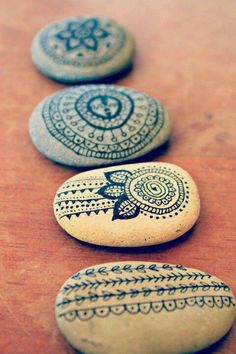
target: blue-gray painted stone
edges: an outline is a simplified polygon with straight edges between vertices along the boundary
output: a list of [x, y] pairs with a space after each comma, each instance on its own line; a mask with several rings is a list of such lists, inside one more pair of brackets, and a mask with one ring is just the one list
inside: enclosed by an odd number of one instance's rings
[[43, 100], [32, 113], [29, 126], [30, 134], [33, 142], [41, 153], [54, 161], [67, 165], [82, 167], [115, 164], [137, 158], [149, 152], [167, 141], [170, 136], [172, 128], [171, 119], [163, 105], [156, 99], [132, 89], [109, 85], [85, 85], [83, 86], [76, 86], [59, 91]]
[[55, 22], [42, 29], [35, 37], [32, 44], [32, 59], [37, 68], [46, 75], [58, 81], [69, 83], [84, 82], [98, 80], [115, 74], [130, 66], [132, 62], [134, 54], [134, 40], [130, 33], [116, 22], [104, 17], [80, 17], [62, 20]]

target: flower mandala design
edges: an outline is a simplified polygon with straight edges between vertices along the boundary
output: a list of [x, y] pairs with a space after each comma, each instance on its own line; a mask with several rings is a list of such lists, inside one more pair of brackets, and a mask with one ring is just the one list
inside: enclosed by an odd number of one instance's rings
[[99, 24], [98, 20], [91, 18], [90, 19], [71, 22], [68, 24], [66, 29], [57, 33], [56, 38], [65, 42], [65, 46], [68, 51], [74, 50], [75, 49], [84, 48], [88, 50], [96, 51], [98, 48], [99, 39], [102, 39], [107, 37], [111, 34], [102, 28]]
[[73, 67], [83, 68], [84, 67], [89, 68], [104, 64], [110, 61], [121, 51], [123, 47], [127, 45], [128, 37], [126, 30], [115, 22], [105, 17], [75, 17], [55, 22], [48, 26], [40, 33], [39, 39], [39, 43], [40, 48], [46, 56], [56, 64], [63, 65], [69, 65]]
[[104, 173], [105, 176], [108, 183], [100, 189], [97, 193], [107, 199], [116, 200], [114, 207], [113, 220], [118, 219], [130, 219], [138, 216], [140, 212], [146, 214], [147, 213], [161, 215], [168, 213], [172, 216], [171, 213], [177, 209], [179, 209], [185, 200], [185, 193], [188, 194], [185, 190], [184, 181], [176, 174], [168, 168], [145, 168], [143, 169], [139, 169], [132, 172], [125, 170], [120, 170]]

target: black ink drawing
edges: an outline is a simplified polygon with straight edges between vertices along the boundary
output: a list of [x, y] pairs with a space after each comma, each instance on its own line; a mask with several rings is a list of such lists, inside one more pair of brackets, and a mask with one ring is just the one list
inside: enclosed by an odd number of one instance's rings
[[166, 311], [170, 312], [196, 306], [200, 308], [206, 307], [211, 308], [236, 307], [235, 302], [233, 297], [227, 294], [230, 290], [228, 286], [220, 281], [216, 281], [211, 275], [195, 270], [190, 270], [181, 266], [148, 264], [139, 264], [135, 265], [125, 264], [123, 265], [116, 265], [109, 267], [104, 266], [97, 269], [91, 268], [74, 275], [61, 290], [63, 297], [57, 304], [58, 316], [63, 318], [68, 321], [74, 321], [76, 318], [83, 321], [89, 320], [95, 316], [100, 317], [106, 317], [110, 315], [121, 315], [126, 312], [130, 314], [147, 314], [150, 312], [159, 313], [162, 311]]
[[[119, 275], [124, 273], [126, 275], [134, 273], [142, 274], [151, 273], [158, 273], [162, 270], [163, 271], [171, 271], [176, 270], [183, 271], [187, 271], [187, 268], [181, 265], [159, 264], [160, 265], [155, 264], [133, 264], [115, 265], [110, 267], [104, 266], [97, 268], [89, 268], [84, 271], [79, 271], [70, 278], [78, 280], [85, 276], [91, 278], [95, 278], [98, 276], [104, 276]], [[204, 273], [199, 273], [202, 274], [212, 277], [208, 274]]]
[[188, 184], [180, 174], [167, 167], [150, 166], [138, 168], [132, 171], [123, 169], [104, 173], [104, 177], [83, 179], [66, 183], [56, 196], [56, 210], [60, 219], [64, 217], [71, 218], [73, 214], [78, 217], [84, 213], [88, 215], [92, 213], [97, 214], [101, 212], [105, 213], [109, 210], [113, 211], [112, 220], [126, 220], [134, 218], [141, 214], [142, 215], [157, 219], [176, 216], [183, 211], [188, 203], [189, 197], [189, 188]]
[[90, 290], [97, 289], [100, 287], [106, 287], [110, 285], [113, 287], [122, 285], [128, 286], [128, 285], [148, 283], [153, 283], [155, 284], [159, 282], [170, 281], [181, 281], [187, 279], [187, 280], [206, 279], [210, 278], [211, 276], [207, 274], [198, 273], [194, 272], [189, 272], [185, 274], [177, 273], [168, 273], [165, 275], [146, 275], [126, 277], [123, 278], [119, 277], [111, 278], [107, 279], [103, 278], [100, 280], [90, 280], [82, 281], [79, 283], [76, 282], [72, 285], [68, 285], [64, 287], [62, 291], [64, 295], [69, 295], [73, 291], [89, 289]]
[[152, 311], [155, 313], [159, 313], [162, 311], [172, 312], [176, 310], [182, 310], [188, 307], [192, 307], [197, 306], [200, 308], [207, 307], [211, 308], [216, 307], [220, 309], [224, 307], [236, 306], [232, 297], [226, 296], [190, 296], [192, 297], [177, 298], [173, 300], [165, 300], [148, 302], [123, 304], [122, 305], [118, 304], [113, 306], [100, 306], [92, 308], [85, 308], [81, 310], [71, 310], [67, 312], [63, 312], [57, 316], [62, 317], [67, 321], [72, 322], [77, 318], [82, 321], [86, 321], [92, 319], [94, 316], [102, 318], [109, 316], [110, 314], [117, 315], [121, 315], [126, 312], [130, 314], [142, 314], [146, 315]]
[[126, 39], [126, 33], [122, 28], [115, 25], [110, 21], [105, 19], [91, 18], [85, 18], [79, 17], [74, 19], [61, 21], [53, 24], [43, 31], [40, 38], [40, 44], [44, 52], [58, 64], [62, 64], [85, 67], [100, 65], [112, 59], [123, 47]]
[[113, 220], [118, 219], [130, 219], [136, 217], [140, 212], [145, 213], [160, 215], [171, 213], [179, 208], [183, 204], [187, 190], [185, 193], [184, 181], [169, 169], [157, 167], [145, 168], [145, 167], [132, 172], [124, 170], [120, 170], [111, 172], [104, 173], [108, 183], [97, 192], [99, 194], [108, 199], [116, 200], [114, 208]]
[[134, 155], [151, 143], [157, 136], [164, 124], [164, 113], [162, 105], [157, 101], [149, 97], [135, 91], [128, 89], [102, 85], [88, 85], [67, 89], [62, 91], [49, 98], [43, 106], [42, 115], [47, 129], [51, 135], [62, 144], [77, 155], [86, 157], [112, 161], [124, 159]]
[[84, 20], [80, 20], [68, 22], [67, 28], [57, 33], [56, 36], [59, 40], [61, 40], [65, 43], [65, 47], [67, 51], [77, 49], [97, 51], [99, 46], [99, 41], [106, 38], [110, 36], [109, 32], [102, 28], [102, 26], [97, 19], [93, 18], [82, 21]]

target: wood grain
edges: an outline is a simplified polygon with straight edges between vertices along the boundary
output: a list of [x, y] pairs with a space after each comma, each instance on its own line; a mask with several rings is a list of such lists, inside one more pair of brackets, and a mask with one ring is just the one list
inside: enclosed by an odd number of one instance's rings
[[[59, 287], [68, 277], [81, 268], [98, 263], [122, 260], [141, 260], [177, 263], [207, 271], [221, 278], [235, 290], [236, 249], [235, 245], [236, 151], [236, 6], [235, 0], [111, 0], [7, 0], [0, 3], [0, 76], [1, 94], [0, 107], [1, 127], [0, 152], [1, 156], [0, 287], [0, 352], [5, 354], [16, 353], [64, 354], [74, 352], [58, 331], [54, 316], [54, 300]], [[55, 191], [62, 182], [79, 171], [52, 163], [37, 152], [29, 139], [27, 127], [30, 114], [36, 104], [47, 95], [63, 87], [40, 74], [31, 63], [29, 47], [34, 34], [43, 26], [56, 19], [83, 14], [104, 15], [117, 19], [133, 33], [137, 41], [137, 54], [133, 70], [126, 76], [119, 79], [117, 83], [143, 91], [160, 99], [169, 107], [175, 122], [174, 134], [169, 145], [150, 155], [146, 159], [176, 163], [191, 173], [199, 187], [202, 203], [200, 219], [195, 228], [178, 240], [161, 246], [136, 249], [112, 249], [93, 246], [79, 242], [66, 234], [59, 226], [53, 217], [52, 202]], [[236, 333], [233, 329], [226, 338], [204, 353], [235, 354]]]

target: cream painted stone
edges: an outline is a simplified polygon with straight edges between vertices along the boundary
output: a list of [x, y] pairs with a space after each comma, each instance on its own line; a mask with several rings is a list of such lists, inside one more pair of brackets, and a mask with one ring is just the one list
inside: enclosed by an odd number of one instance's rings
[[43, 100], [35, 109], [31, 116], [29, 127], [31, 139], [38, 150], [47, 157], [55, 161], [66, 165], [82, 167], [115, 164], [140, 157], [163, 144], [169, 139], [172, 131], [172, 121], [165, 107], [157, 100], [136, 90], [115, 85], [80, 85], [59, 91]]
[[84, 353], [99, 354], [175, 354], [196, 352], [211, 345], [225, 335], [232, 325], [236, 317], [235, 298], [230, 288], [219, 279], [202, 271], [182, 266], [157, 263], [127, 261], [104, 264], [81, 270], [66, 281], [57, 295], [55, 309], [57, 322], [60, 330], [72, 346]]
[[181, 168], [173, 164], [152, 162], [126, 165], [94, 170], [78, 174], [63, 183], [57, 192], [54, 201], [54, 212], [57, 220], [61, 227], [71, 235], [83, 241], [99, 245], [129, 247], [151, 245], [163, 243], [179, 237], [191, 228], [199, 217], [200, 205], [199, 194], [195, 183], [189, 174]]
[[129, 67], [133, 61], [134, 53], [134, 40], [131, 34], [122, 26], [115, 21], [104, 17], [78, 17], [61, 20], [53, 23], [43, 28], [34, 38], [31, 49], [32, 59], [37, 68], [46, 75], [53, 79], [67, 83], [73, 83], [93, 81], [113, 75]]

